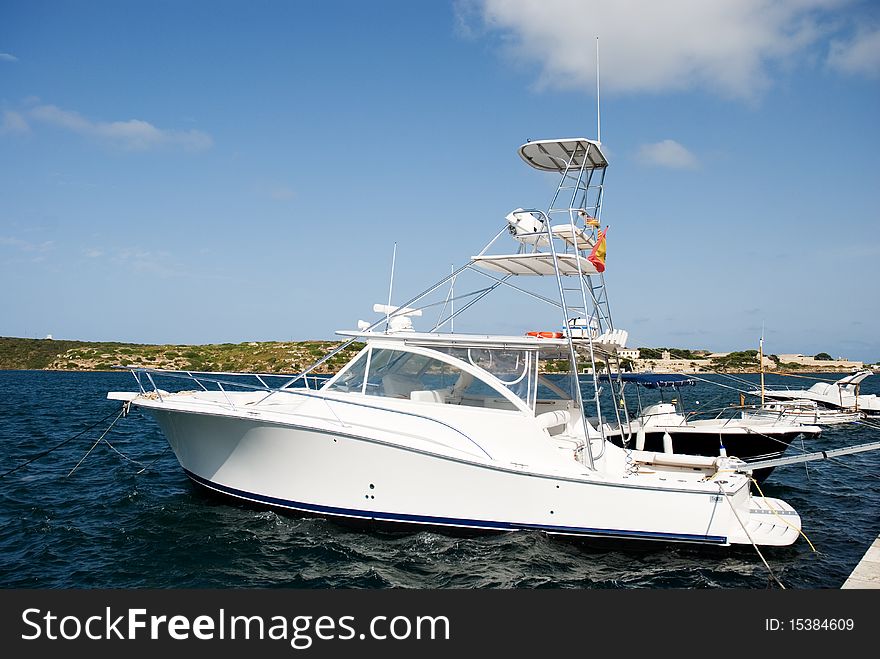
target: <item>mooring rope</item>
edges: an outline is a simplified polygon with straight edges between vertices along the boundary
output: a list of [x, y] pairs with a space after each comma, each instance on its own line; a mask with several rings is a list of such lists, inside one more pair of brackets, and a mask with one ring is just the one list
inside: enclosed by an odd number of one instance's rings
[[[708, 371], [719, 376], [727, 378], [745, 385], [748, 385], [751, 389], [746, 391], [742, 391], [742, 393], [747, 393], [754, 392], [754, 388], [758, 385], [744, 378], [741, 378], [725, 372], [714, 370]], [[713, 382], [708, 380], [704, 380], [707, 382]]]
[[101, 424], [111, 417], [116, 412], [114, 410], [101, 419], [82, 431], [65, 440], [52, 448], [42, 452], [34, 457], [30, 458], [23, 463], [1, 474], [0, 475], [1, 479], [46, 456], [59, 449], [70, 442], [80, 437]]
[[767, 569], [770, 576], [783, 590], [785, 587], [782, 583], [776, 576], [769, 564], [761, 552], [758, 546], [753, 539], [738, 514], [735, 507], [728, 497], [724, 492], [722, 484], [718, 483], [719, 490], [722, 496], [729, 504], [733, 513], [747, 537], [763, 563]]
[[802, 529], [796, 527], [779, 515], [775, 508], [767, 501], [767, 497], [765, 496], [758, 483], [754, 478], [750, 479], [757, 489], [761, 497], [763, 498], [774, 515], [791, 528], [796, 530], [807, 542], [814, 553], [818, 553], [818, 551], [808, 537], [803, 531]]
[[[106, 430], [101, 435], [65, 477], [71, 476], [75, 470], [79, 467], [92, 451], [106, 436], [117, 422], [126, 412], [126, 407], [123, 406], [118, 415]], [[123, 457], [128, 458], [122, 454], [107, 442], [108, 446]]]

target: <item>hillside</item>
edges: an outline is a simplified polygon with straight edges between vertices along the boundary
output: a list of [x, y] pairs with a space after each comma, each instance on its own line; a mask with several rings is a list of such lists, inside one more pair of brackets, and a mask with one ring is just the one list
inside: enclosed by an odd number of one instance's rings
[[[0, 337], [0, 370], [20, 370], [25, 369], [75, 371], [93, 371], [110, 370], [117, 366], [133, 365], [163, 369], [224, 372], [299, 373], [342, 343], [336, 341], [271, 342], [249, 342], [236, 344], [164, 345]], [[639, 348], [640, 358], [622, 360], [626, 370], [669, 372], [710, 372], [714, 371], [757, 372], [759, 368], [756, 350], [709, 355], [708, 351], [667, 348]], [[837, 361], [803, 363], [781, 362], [776, 355], [765, 356], [765, 369], [772, 371], [810, 371], [847, 372], [862, 364]], [[317, 369], [315, 373], [336, 373], [364, 344], [354, 343]], [[546, 371], [555, 371], [568, 365], [550, 361], [543, 366]], [[666, 360], [660, 356], [665, 352], [670, 355]]]
[[[110, 342], [91, 342], [0, 337], [0, 369], [35, 369], [80, 371], [110, 370], [119, 365], [135, 365], [156, 368], [182, 370], [252, 372], [266, 373], [299, 372], [342, 343], [329, 341], [283, 342], [250, 342], [238, 344], [178, 345], [159, 345]], [[332, 358], [315, 372], [320, 373], [336, 372], [363, 344], [353, 344]]]

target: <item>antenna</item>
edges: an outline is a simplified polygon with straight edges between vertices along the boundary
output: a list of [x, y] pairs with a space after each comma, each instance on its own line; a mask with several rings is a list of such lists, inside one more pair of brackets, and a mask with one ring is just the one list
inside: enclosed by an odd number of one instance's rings
[[762, 328], [761, 337], [759, 345], [759, 360], [760, 372], [761, 394], [761, 405], [764, 406], [765, 402], [765, 395], [764, 372], [763, 352], [764, 332], [764, 324], [762, 321]]
[[597, 143], [601, 144], [601, 131], [600, 108], [600, 86], [599, 63], [599, 37], [596, 35], [596, 93], [597, 115]]
[[389, 286], [388, 303], [386, 309], [386, 332], [388, 331], [389, 327], [391, 307], [393, 287], [394, 274], [396, 257], [397, 243], [394, 241], [392, 260], [390, 281]]

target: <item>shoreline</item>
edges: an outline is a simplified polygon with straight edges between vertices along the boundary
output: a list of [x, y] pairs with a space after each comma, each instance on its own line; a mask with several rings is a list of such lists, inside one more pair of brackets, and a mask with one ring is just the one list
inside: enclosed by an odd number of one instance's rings
[[[185, 344], [142, 344], [111, 342], [90, 342], [49, 339], [28, 339], [0, 337], [0, 369], [17, 370], [37, 370], [67, 372], [110, 372], [131, 367], [140, 367], [179, 371], [216, 372], [249, 372], [263, 374], [298, 373], [340, 348], [344, 341], [311, 340], [307, 341], [275, 341], [193, 345]], [[354, 342], [328, 358], [318, 373], [335, 372], [351, 359], [362, 345]]]
[[[134, 367], [179, 371], [297, 375], [320, 360], [327, 359], [314, 373], [324, 375], [337, 372], [363, 347], [363, 343], [355, 342], [336, 352], [345, 341], [338, 340], [272, 341], [193, 345], [185, 344], [145, 344], [0, 337], [0, 370], [30, 370], [68, 372], [112, 372]], [[707, 354], [702, 351], [689, 351], [674, 349], [639, 348], [623, 352], [635, 353], [631, 357], [622, 354], [621, 365], [625, 371], [640, 372], [694, 374], [728, 373], [735, 374], [760, 373], [761, 369], [754, 351]], [[764, 374], [795, 375], [811, 373], [829, 373], [842, 374], [866, 370], [878, 371], [877, 366], [841, 358], [827, 362], [800, 355], [784, 355], [784, 360], [763, 357]], [[651, 354], [662, 351], [662, 356]], [[544, 372], [554, 372], [551, 367]]]
[[[2, 367], [0, 372], [35, 372], [58, 373], [127, 373], [130, 369], [125, 367], [106, 369], [74, 368], [22, 368]], [[830, 374], [844, 374], [858, 372], [851, 369], [806, 369], [795, 371], [788, 371], [774, 370], [764, 371], [765, 376], [773, 375], [785, 377], [804, 377], [808, 379], [813, 375]], [[680, 375], [753, 374], [758, 375], [762, 372], [757, 369], [751, 370], [732, 369], [728, 370], [702, 370], [698, 371], [660, 370], [646, 370], [630, 371], [638, 373], [675, 374]], [[279, 377], [299, 375], [301, 371], [284, 371], [268, 372], [256, 370], [242, 370], [233, 372], [221, 371], [198, 371], [191, 369], [175, 369], [179, 372], [189, 372], [209, 374], [256, 375], [266, 375]], [[315, 375], [333, 375], [339, 371], [309, 371]], [[880, 374], [876, 369], [864, 368], [874, 374]], [[553, 374], [555, 371], [540, 371], [545, 374]], [[150, 367], [146, 365], [138, 365], [131, 368]], [[579, 375], [589, 375], [592, 373], [586, 372]]]

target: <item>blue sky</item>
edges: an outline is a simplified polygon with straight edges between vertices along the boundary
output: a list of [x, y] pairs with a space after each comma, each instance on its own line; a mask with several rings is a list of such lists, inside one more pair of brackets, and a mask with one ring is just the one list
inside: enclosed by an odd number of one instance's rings
[[[397, 243], [395, 302], [402, 302], [478, 251], [515, 207], [547, 207], [556, 181], [523, 165], [515, 151], [527, 139], [580, 136], [596, 138], [595, 36], [601, 39], [602, 145], [609, 159], [603, 222], [609, 225], [607, 283], [616, 326], [629, 330], [631, 346], [678, 346], [722, 351], [756, 347], [763, 324], [767, 352], [829, 353], [867, 361], [880, 360], [880, 238], [878, 234], [880, 128], [880, 8], [877, 3], [841, 0], [678, 0], [667, 2], [464, 1], [460, 2], [52, 2], [5, 0], [0, 11], [0, 336], [175, 343], [324, 339], [371, 316], [371, 304], [386, 301], [392, 248]], [[504, 309], [475, 307], [471, 325], [457, 322], [456, 329], [521, 332], [556, 322], [507, 302]]]

